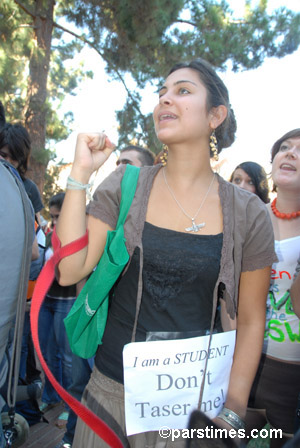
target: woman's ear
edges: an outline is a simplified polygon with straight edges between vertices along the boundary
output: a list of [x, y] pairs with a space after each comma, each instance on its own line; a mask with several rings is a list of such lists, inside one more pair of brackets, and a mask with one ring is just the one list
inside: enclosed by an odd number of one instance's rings
[[215, 129], [222, 124], [222, 122], [226, 119], [228, 111], [226, 106], [222, 105], [218, 105], [220, 106], [214, 107], [210, 110], [210, 117], [211, 115], [210, 123], [210, 127], [213, 129]]

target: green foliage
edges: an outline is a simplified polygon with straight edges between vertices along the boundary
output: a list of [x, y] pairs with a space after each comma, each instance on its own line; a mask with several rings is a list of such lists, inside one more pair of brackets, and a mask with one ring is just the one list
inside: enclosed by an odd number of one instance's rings
[[[8, 121], [25, 121], [24, 112], [27, 106], [28, 96], [27, 88], [28, 84], [29, 62], [36, 44], [33, 33], [33, 18], [25, 12], [12, 0], [3, 0], [0, 5], [0, 95], [6, 110], [6, 117]], [[54, 28], [53, 35], [50, 67], [47, 86], [47, 99], [44, 107], [46, 111], [46, 147], [33, 149], [32, 155], [37, 161], [46, 164], [56, 156], [52, 147], [56, 142], [66, 139], [72, 130], [73, 114], [70, 112], [62, 116], [58, 113], [67, 94], [75, 94], [78, 86], [85, 78], [92, 78], [92, 73], [85, 71], [82, 63], [75, 67], [67, 63], [73, 61], [75, 54], [83, 48], [83, 42], [75, 38], [71, 41], [65, 42], [62, 36], [62, 30]], [[26, 9], [34, 12], [34, 1], [26, 1]], [[36, 55], [38, 59], [42, 49], [37, 49]], [[67, 3], [72, 3], [62, 1], [58, 3]], [[37, 58], [36, 65], [40, 64]]]
[[130, 142], [134, 141], [134, 144], [147, 147], [152, 150], [156, 154], [162, 150], [162, 143], [157, 139], [154, 128], [152, 113], [146, 115], [142, 115], [137, 106], [137, 103], [132, 100], [132, 98], [128, 98], [122, 110], [116, 112], [117, 119], [119, 123], [119, 137], [118, 146], [126, 145]]
[[47, 165], [49, 161], [54, 159], [55, 157], [55, 153], [49, 149], [47, 148], [43, 148], [35, 147], [36, 146], [32, 147], [30, 155], [35, 161], [45, 166], [47, 166]]
[[[84, 71], [83, 63], [74, 62], [74, 57], [86, 45], [90, 45], [106, 63], [106, 71], [111, 78], [122, 81], [129, 95], [123, 109], [116, 112], [119, 123], [119, 145], [133, 139], [141, 144], [145, 144], [158, 153], [161, 147], [154, 134], [152, 117], [143, 115], [140, 109], [141, 91], [147, 83], [158, 84], [175, 63], [201, 57], [207, 60], [216, 68], [224, 70], [230, 65], [234, 71], [258, 68], [266, 57], [282, 57], [296, 50], [300, 42], [300, 15], [282, 8], [268, 16], [267, 11], [268, 0], [260, 0], [253, 8], [251, 0], [246, 0], [243, 17], [236, 18], [225, 0], [108, 0], [57, 0], [54, 9], [54, 24], [51, 43], [51, 58], [47, 86], [47, 98], [42, 107], [26, 113], [45, 112], [46, 128], [46, 144], [44, 149], [37, 143], [33, 156], [44, 164], [55, 155], [55, 143], [67, 137], [71, 130], [73, 117], [71, 113], [61, 116], [60, 109], [67, 94], [76, 94], [77, 85], [88, 77], [92, 77], [92, 73]], [[51, 0], [27, 0], [24, 4], [16, 0], [2, 0], [0, 7], [0, 96], [6, 108], [8, 120], [23, 120], [26, 107], [34, 108], [28, 97], [27, 87], [30, 61], [36, 58], [36, 70], [41, 70], [39, 56], [44, 55], [44, 49], [36, 48], [33, 25], [35, 14], [43, 15], [51, 10]], [[125, 76], [129, 72], [136, 84], [136, 90], [132, 93], [125, 84]]]
[[[162, 145], [157, 138], [154, 130], [152, 114], [142, 115], [131, 98], [128, 98], [126, 103], [123, 109], [116, 112], [118, 123], [123, 132], [119, 132], [120, 138], [119, 136], [118, 146], [126, 146], [129, 142], [134, 141], [134, 144], [148, 147], [155, 153], [161, 152]], [[137, 122], [139, 126], [136, 126]]]
[[45, 219], [50, 220], [50, 217], [48, 209], [48, 205], [51, 198], [53, 196], [58, 193], [62, 192], [63, 190], [59, 187], [58, 182], [60, 170], [60, 165], [52, 165], [46, 170], [45, 177], [45, 182], [43, 192], [43, 202], [45, 207], [42, 213]]
[[25, 99], [25, 92], [27, 80], [28, 60], [29, 49], [28, 45], [30, 29], [20, 25], [23, 23], [23, 14], [13, 2], [8, 0], [2, 0], [0, 7], [0, 96], [6, 108], [6, 112], [7, 118], [16, 121], [23, 120], [22, 110]]
[[[136, 0], [74, 0], [73, 8], [67, 8], [62, 12], [68, 20], [85, 30], [85, 37], [90, 41], [107, 63], [106, 71], [114, 79], [124, 79], [124, 74], [129, 72], [135, 81], [138, 89], [143, 89], [148, 81], [157, 85], [175, 63], [202, 57], [218, 69], [225, 70], [230, 62], [233, 71], [258, 68], [266, 57], [281, 57], [296, 50], [300, 42], [300, 15], [282, 8], [271, 15], [267, 14], [267, 0], [260, 0], [256, 6], [252, 8], [250, 0], [245, 2], [245, 12], [243, 17], [236, 19], [226, 0], [150, 0], [143, 2]], [[120, 144], [133, 138], [148, 145], [157, 152], [161, 149], [154, 135], [152, 121], [141, 113], [136, 91], [134, 96], [131, 91], [122, 111], [117, 112], [119, 126]]]

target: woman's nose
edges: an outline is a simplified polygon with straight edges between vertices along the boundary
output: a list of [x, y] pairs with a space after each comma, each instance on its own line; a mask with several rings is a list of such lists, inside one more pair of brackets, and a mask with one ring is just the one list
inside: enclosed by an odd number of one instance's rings
[[169, 93], [166, 93], [160, 97], [160, 104], [170, 104], [171, 102], [171, 98]]
[[296, 158], [299, 155], [297, 150], [296, 146], [293, 146], [289, 148], [287, 152], [287, 156], [292, 158]]

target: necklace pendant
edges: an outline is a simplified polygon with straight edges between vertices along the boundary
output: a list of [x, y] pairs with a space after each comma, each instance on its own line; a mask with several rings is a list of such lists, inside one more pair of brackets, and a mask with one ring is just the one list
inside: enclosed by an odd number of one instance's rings
[[190, 232], [197, 232], [202, 228], [205, 226], [205, 222], [198, 224], [195, 223], [194, 219], [192, 219], [192, 226], [190, 227], [185, 228], [185, 231]]

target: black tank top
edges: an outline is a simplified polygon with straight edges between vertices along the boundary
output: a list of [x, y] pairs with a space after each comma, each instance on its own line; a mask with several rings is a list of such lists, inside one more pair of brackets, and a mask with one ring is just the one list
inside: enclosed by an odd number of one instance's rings
[[[149, 332], [183, 332], [205, 334], [209, 332], [212, 314], [213, 292], [219, 273], [223, 234], [213, 235], [202, 235], [188, 234], [154, 226], [146, 222], [144, 228], [142, 240], [143, 248], [143, 285], [142, 298], [136, 334], [136, 341], [145, 341]], [[122, 350], [124, 345], [130, 342], [135, 317], [140, 255], [137, 247], [133, 254], [131, 262], [127, 271], [118, 281], [111, 296], [110, 307], [102, 344], [98, 348], [95, 363], [98, 369], [105, 375], [119, 382], [123, 382]], [[215, 331], [221, 331], [220, 314], [218, 310], [215, 323]]]

